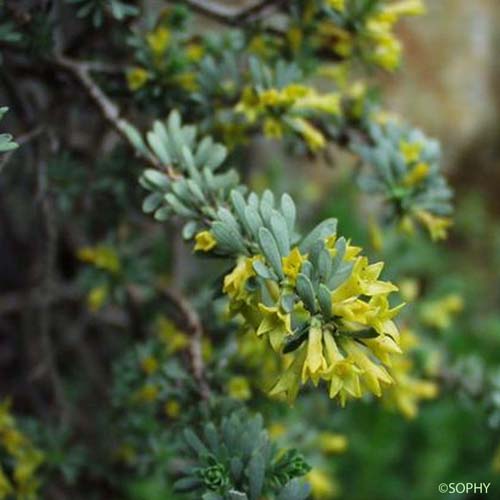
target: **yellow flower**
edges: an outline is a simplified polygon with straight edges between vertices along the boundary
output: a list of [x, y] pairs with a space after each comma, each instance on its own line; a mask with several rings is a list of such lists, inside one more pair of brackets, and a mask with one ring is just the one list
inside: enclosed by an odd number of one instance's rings
[[451, 219], [447, 217], [436, 216], [425, 210], [418, 210], [416, 214], [417, 219], [426, 227], [430, 234], [433, 241], [437, 241], [439, 240], [446, 239], [447, 235], [447, 230], [453, 223]]
[[294, 282], [295, 281], [303, 263], [307, 260], [307, 255], [302, 255], [298, 247], [294, 247], [288, 256], [282, 258], [282, 262], [283, 270], [284, 274]]
[[310, 91], [305, 95], [297, 99], [292, 108], [298, 110], [307, 109], [330, 114], [336, 115], [340, 114], [340, 95], [336, 93], [318, 94], [314, 91]]
[[134, 67], [127, 72], [127, 82], [128, 86], [131, 91], [136, 91], [143, 87], [146, 83], [149, 80], [150, 76], [149, 72], [145, 69], [141, 67]]
[[255, 272], [252, 265], [256, 257], [252, 258], [240, 257], [236, 266], [231, 273], [227, 274], [224, 278], [223, 292], [227, 294], [231, 299], [243, 300], [249, 295], [245, 288], [247, 280], [251, 277], [255, 276]]
[[251, 391], [249, 383], [247, 378], [242, 376], [233, 376], [229, 381], [227, 388], [228, 393], [231, 398], [243, 401], [250, 399], [251, 395]]
[[270, 139], [280, 139], [283, 135], [283, 126], [279, 121], [274, 118], [269, 117], [265, 119], [263, 128], [265, 136]]
[[308, 121], [302, 118], [294, 118], [291, 120], [291, 124], [296, 131], [301, 134], [311, 150], [311, 151], [315, 152], [325, 147], [326, 143], [325, 139], [322, 133], [318, 130]]
[[202, 251], [207, 252], [211, 250], [216, 246], [217, 242], [213, 234], [209, 231], [205, 230], [196, 234], [195, 239], [195, 244], [194, 251]]
[[155, 401], [158, 397], [159, 393], [159, 389], [156, 385], [152, 384], [145, 384], [142, 388], [138, 390], [136, 394], [136, 398], [139, 402], [144, 403], [150, 403]]
[[303, 345], [294, 352], [293, 360], [289, 366], [279, 376], [275, 384], [272, 388], [269, 393], [270, 396], [279, 396], [284, 395], [290, 404], [295, 400], [299, 391], [300, 385], [302, 368], [306, 355], [306, 351]]
[[191, 43], [186, 46], [186, 54], [189, 60], [193, 62], [197, 62], [203, 57], [204, 53], [204, 47], [199, 44], [195, 43]]
[[343, 453], [347, 449], [348, 443], [347, 439], [344, 435], [328, 432], [324, 432], [318, 435], [318, 444], [322, 452], [328, 454], [332, 454]]
[[407, 163], [413, 163], [417, 161], [420, 157], [423, 147], [422, 143], [418, 142], [401, 141], [399, 145], [400, 152]]
[[169, 418], [174, 419], [178, 418], [181, 412], [181, 406], [177, 400], [176, 400], [170, 399], [172, 400], [169, 400], [165, 403], [164, 408], [165, 413]]
[[320, 326], [316, 325], [311, 325], [309, 332], [307, 343], [307, 353], [302, 370], [302, 382], [304, 383], [310, 378], [316, 386], [327, 367], [327, 363], [323, 353], [323, 333]]
[[380, 252], [383, 248], [383, 233], [381, 228], [379, 224], [375, 220], [371, 219], [369, 223], [369, 231], [370, 241], [372, 246], [375, 251]]
[[420, 162], [411, 169], [408, 173], [403, 180], [404, 185], [410, 187], [415, 186], [419, 184], [424, 180], [425, 180], [428, 175], [430, 168], [428, 164], [423, 162]]
[[412, 302], [418, 297], [419, 293], [419, 282], [415, 279], [408, 278], [403, 280], [399, 283], [399, 287], [400, 293], [402, 297], [405, 302]]
[[330, 500], [336, 497], [339, 493], [339, 489], [337, 483], [332, 478], [330, 474], [320, 469], [314, 468], [307, 474], [306, 479], [311, 486], [312, 494], [314, 500]]
[[362, 371], [360, 377], [369, 390], [375, 395], [379, 397], [382, 395], [381, 384], [389, 385], [393, 384], [393, 380], [383, 366], [380, 365], [371, 360], [369, 356], [369, 351], [367, 348], [356, 342], [351, 340], [344, 340], [340, 343], [344, 349]]
[[170, 42], [171, 36], [171, 32], [166, 28], [161, 26], [146, 35], [146, 40], [149, 47], [155, 56], [159, 56], [163, 55], [167, 48]]
[[396, 3], [390, 4], [384, 7], [385, 11], [398, 16], [416, 16], [424, 14], [426, 10], [425, 6], [422, 0], [403, 0]]
[[184, 90], [192, 92], [197, 91], [198, 87], [197, 77], [195, 73], [191, 72], [186, 72], [180, 74], [175, 77], [175, 82], [177, 82]]
[[183, 350], [189, 345], [189, 337], [183, 332], [177, 329], [175, 325], [171, 321], [161, 315], [157, 322], [157, 334], [160, 340], [165, 344], [167, 352], [170, 354]]
[[270, 425], [268, 430], [269, 434], [270, 437], [274, 440], [279, 438], [283, 436], [286, 432], [286, 428], [282, 423], [278, 422], [275, 422]]
[[141, 360], [141, 369], [148, 375], [150, 375], [154, 373], [158, 370], [159, 366], [158, 360], [153, 356], [147, 356]]
[[327, 0], [327, 4], [334, 9], [341, 12], [344, 11], [345, 7], [345, 0]]
[[109, 294], [109, 290], [107, 285], [102, 285], [95, 287], [90, 290], [87, 296], [87, 306], [91, 312], [96, 312], [102, 308], [107, 299]]
[[421, 314], [422, 321], [427, 325], [442, 330], [448, 328], [452, 322], [453, 316], [459, 313], [463, 310], [464, 304], [463, 298], [458, 294], [452, 293], [439, 300], [426, 304], [422, 307]]
[[280, 308], [275, 306], [269, 307], [261, 303], [258, 307], [262, 315], [262, 320], [257, 330], [257, 336], [267, 335], [271, 344], [271, 345], [276, 352], [280, 351], [283, 345], [283, 342], [286, 336], [292, 334], [291, 325], [291, 318], [290, 314], [281, 311]]
[[81, 261], [92, 264], [96, 267], [107, 271], [113, 274], [117, 274], [121, 269], [121, 265], [119, 257], [116, 251], [113, 247], [105, 245], [99, 245], [94, 247], [84, 247], [79, 250], [77, 254], [78, 257]]
[[398, 358], [393, 364], [390, 371], [395, 383], [385, 394], [385, 398], [388, 404], [398, 409], [406, 418], [411, 419], [415, 418], [418, 412], [418, 404], [421, 399], [432, 399], [437, 396], [438, 390], [437, 385], [430, 381], [419, 379], [411, 375], [412, 363], [410, 359], [404, 358]]

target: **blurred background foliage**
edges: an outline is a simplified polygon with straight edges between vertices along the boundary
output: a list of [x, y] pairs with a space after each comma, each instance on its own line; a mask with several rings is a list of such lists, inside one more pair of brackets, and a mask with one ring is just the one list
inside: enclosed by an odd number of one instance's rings
[[[401, 387], [411, 384], [416, 400], [394, 390], [379, 401], [369, 397], [341, 408], [319, 391], [306, 391], [292, 406], [268, 398], [262, 388], [268, 388], [279, 367], [252, 343], [235, 335], [238, 324], [223, 322], [224, 302], [213, 294], [228, 264], [195, 255], [180, 235], [182, 226], [175, 219], [159, 224], [141, 212], [144, 191], [138, 183], [139, 163], [72, 79], [49, 56], [64, 38], [70, 56], [100, 61], [95, 79], [142, 128], [174, 107], [191, 110], [190, 122], [200, 120], [227, 99], [233, 105], [238, 94], [229, 86], [220, 94], [221, 75], [231, 74], [231, 60], [213, 73], [207, 60], [202, 92], [195, 92], [189, 64], [200, 59], [199, 36], [221, 25], [196, 13], [188, 22], [183, 9], [165, 10], [167, 1], [76, 0], [61, 2], [3, 1], [0, 25], [0, 104], [11, 108], [1, 127], [14, 135], [21, 148], [0, 158], [0, 397], [4, 402], [0, 408], [0, 462], [26, 479], [18, 498], [56, 498], [126, 498], [131, 500], [182, 499], [173, 489], [173, 480], [185, 466], [183, 444], [171, 438], [195, 422], [215, 422], [244, 406], [262, 414], [271, 439], [280, 448], [301, 450], [284, 464], [287, 480], [306, 474], [315, 499], [437, 499], [441, 482], [491, 482], [489, 498], [497, 498], [500, 491], [500, 207], [498, 187], [500, 183], [500, 69], [497, 50], [500, 37], [500, 8], [495, 0], [428, 0], [426, 16], [402, 21], [396, 29], [406, 51], [401, 69], [392, 73], [370, 71], [368, 79], [388, 109], [442, 142], [444, 172], [455, 192], [453, 224], [446, 241], [434, 242], [420, 232], [405, 237], [395, 226], [380, 227], [373, 200], [357, 189], [357, 159], [340, 147], [329, 147], [326, 156], [313, 156], [301, 142], [295, 157], [284, 147], [259, 135], [230, 157], [252, 189], [291, 193], [301, 208], [299, 224], [304, 228], [332, 215], [338, 219], [340, 233], [364, 248], [372, 259], [386, 262], [385, 277], [398, 285], [406, 305], [398, 321], [413, 368], [429, 385], [409, 377], [409, 366], [399, 366]], [[200, 403], [195, 381], [187, 369], [192, 326], [179, 316], [178, 303], [164, 290], [181, 288], [197, 310], [205, 332], [201, 355], [211, 371], [210, 384], [224, 397], [216, 404]], [[186, 23], [195, 42], [185, 51], [165, 40], [170, 34], [153, 29], [160, 17], [172, 30]], [[239, 122], [224, 130], [224, 115], [217, 126], [199, 122], [220, 139], [238, 141]], [[216, 58], [239, 39], [231, 36], [208, 38], [205, 49]], [[156, 65], [155, 52], [169, 45], [166, 66]], [[272, 42], [257, 40], [252, 47], [258, 51]], [[225, 481], [211, 470], [210, 481]]]

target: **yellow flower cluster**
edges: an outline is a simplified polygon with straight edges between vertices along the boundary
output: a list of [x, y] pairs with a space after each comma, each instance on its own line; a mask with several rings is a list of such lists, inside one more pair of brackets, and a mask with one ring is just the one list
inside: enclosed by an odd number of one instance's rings
[[[312, 316], [301, 301], [294, 304], [290, 313], [283, 309], [280, 297], [283, 292], [275, 281], [266, 280], [267, 292], [275, 304], [268, 305], [263, 303], [259, 292], [252, 291], [246, 286], [249, 279], [255, 276], [253, 263], [262, 256], [241, 257], [234, 270], [225, 277], [223, 290], [230, 297], [230, 313], [243, 315], [247, 328], [254, 331], [258, 337], [267, 338], [274, 351], [281, 354], [285, 345], [294, 333], [292, 326], [298, 323], [307, 324], [307, 340], [291, 353], [283, 355], [285, 368], [270, 391], [270, 395], [286, 395], [289, 402], [294, 400], [301, 386], [310, 380], [316, 385], [322, 380], [328, 383], [330, 398], [338, 398], [343, 405], [349, 396], [359, 398], [367, 390], [378, 396], [382, 395], [382, 386], [392, 384], [393, 380], [384, 366], [390, 365], [392, 356], [401, 352], [398, 345], [399, 333], [393, 319], [402, 306], [391, 308], [387, 296], [398, 288], [392, 284], [378, 279], [383, 267], [383, 263], [369, 264], [367, 258], [359, 255], [361, 249], [348, 244], [343, 261], [352, 263], [352, 272], [346, 280], [331, 292], [331, 319], [327, 320], [317, 315]], [[294, 287], [296, 277], [307, 257], [295, 248], [283, 260], [285, 279], [284, 290]], [[336, 236], [331, 236], [325, 241], [333, 256], [336, 251], [335, 246]]]
[[[393, 70], [399, 65], [401, 57], [401, 44], [393, 32], [394, 26], [401, 17], [421, 15], [426, 11], [422, 0], [402, 0], [397, 2], [390, 1], [380, 2], [380, 6], [371, 13], [365, 20], [363, 27], [358, 34], [335, 25], [329, 20], [324, 20], [319, 24], [318, 33], [319, 42], [321, 46], [330, 45], [335, 53], [343, 57], [350, 57], [357, 48], [366, 58], [375, 64], [387, 70]], [[342, 13], [345, 9], [344, 2], [339, 0], [328, 0], [327, 4]]]
[[18, 428], [14, 418], [10, 412], [10, 405], [8, 401], [5, 401], [0, 404], [0, 457], [6, 457], [9, 462], [9, 468], [12, 472], [7, 473], [3, 463], [0, 460], [0, 500], [16, 497], [28, 500], [36, 498], [40, 484], [36, 475], [38, 470], [44, 459], [43, 453], [37, 449], [29, 439]]
[[[408, 357], [400, 357], [393, 360], [390, 369], [390, 373], [395, 382], [384, 395], [385, 402], [391, 407], [398, 409], [406, 418], [411, 419], [415, 418], [418, 412], [418, 404], [421, 399], [432, 399], [436, 397], [438, 393], [438, 387], [434, 382], [417, 378], [412, 372], [413, 368], [413, 361]], [[404, 329], [401, 333], [401, 345], [409, 349], [414, 347], [419, 344], [418, 338], [408, 329]]]
[[117, 274], [121, 269], [121, 265], [119, 257], [116, 251], [113, 247], [105, 245], [100, 245], [93, 247], [84, 247], [79, 250], [77, 256], [82, 261], [91, 264], [100, 269], [107, 271], [112, 274]]
[[249, 124], [253, 124], [259, 119], [263, 119], [265, 135], [270, 138], [282, 138], [286, 126], [301, 135], [312, 151], [325, 147], [325, 138], [319, 129], [314, 126], [311, 121], [303, 117], [304, 113], [309, 114], [324, 114], [336, 116], [340, 114], [340, 94], [334, 93], [320, 94], [310, 87], [298, 84], [290, 84], [280, 89], [272, 88], [261, 90], [257, 90], [251, 87], [245, 87], [240, 100], [235, 109], [244, 115]]
[[427, 325], [442, 331], [451, 325], [454, 316], [461, 312], [464, 306], [464, 300], [458, 293], [452, 293], [438, 300], [427, 303], [422, 308], [420, 315], [423, 322]]

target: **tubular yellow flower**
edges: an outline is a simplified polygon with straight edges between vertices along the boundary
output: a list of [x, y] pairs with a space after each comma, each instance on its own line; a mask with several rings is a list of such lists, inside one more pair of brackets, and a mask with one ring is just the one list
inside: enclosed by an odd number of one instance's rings
[[326, 143], [325, 138], [321, 132], [317, 129], [308, 121], [302, 118], [293, 118], [291, 121], [292, 126], [297, 132], [301, 134], [309, 147], [313, 152], [321, 149], [325, 147]]
[[411, 169], [408, 173], [403, 180], [404, 185], [411, 187], [415, 186], [419, 184], [426, 179], [429, 173], [430, 168], [428, 164], [423, 162], [420, 162]]
[[388, 405], [397, 409], [407, 418], [411, 419], [415, 418], [418, 412], [418, 404], [420, 400], [427, 399], [432, 399], [436, 397], [438, 392], [437, 385], [433, 382], [419, 379], [411, 375], [412, 363], [410, 359], [406, 358], [396, 358], [390, 371], [395, 383], [384, 396]]
[[311, 486], [312, 494], [314, 500], [330, 500], [334, 498], [338, 495], [339, 491], [338, 485], [331, 477], [331, 475], [320, 469], [314, 468], [307, 474], [306, 478]]
[[325, 358], [323, 355], [323, 333], [319, 325], [312, 325], [310, 329], [307, 344], [307, 353], [302, 370], [302, 381], [305, 382], [310, 378], [316, 386], [327, 367], [327, 363]]
[[423, 147], [422, 143], [418, 142], [401, 141], [399, 148], [403, 157], [407, 163], [412, 163], [417, 161], [420, 157]]
[[281, 123], [277, 120], [269, 117], [265, 119], [263, 128], [265, 136], [271, 139], [278, 139], [282, 138], [283, 134], [283, 127]]
[[154, 373], [158, 370], [159, 366], [158, 360], [153, 356], [147, 356], [141, 360], [141, 367], [144, 372], [148, 375], [150, 375]]
[[155, 56], [159, 56], [163, 55], [167, 48], [170, 42], [171, 37], [171, 33], [166, 27], [160, 26], [150, 33], [146, 34], [146, 40], [149, 47]]
[[348, 443], [347, 439], [344, 435], [328, 432], [324, 432], [319, 434], [318, 439], [318, 444], [322, 452], [328, 454], [334, 454], [343, 453], [347, 449]]
[[345, 7], [345, 0], [327, 0], [327, 4], [334, 9], [340, 11], [340, 12], [344, 11]]
[[463, 310], [464, 304], [463, 298], [458, 294], [452, 293], [439, 300], [428, 303], [423, 306], [420, 315], [424, 323], [429, 326], [442, 330], [448, 328], [452, 322], [453, 316], [459, 313]]
[[262, 314], [262, 320], [257, 330], [257, 336], [267, 335], [274, 350], [278, 352], [282, 347], [284, 338], [292, 333], [291, 324], [291, 319], [290, 314], [282, 312], [279, 307], [268, 307], [263, 304], [259, 304], [258, 308]]
[[127, 83], [130, 90], [134, 92], [138, 90], [144, 86], [148, 80], [149, 80], [150, 76], [149, 72], [145, 69], [141, 67], [135, 67], [127, 72]]
[[451, 219], [447, 217], [442, 217], [436, 216], [425, 210], [420, 210], [416, 212], [416, 218], [426, 227], [430, 234], [433, 241], [437, 241], [439, 240], [446, 239], [447, 235], [447, 231], [449, 227], [451, 227], [453, 223]]
[[152, 384], [146, 384], [140, 389], [136, 392], [135, 397], [138, 402], [143, 403], [150, 403], [154, 401], [158, 398], [159, 393], [159, 389], [156, 385]]
[[224, 279], [223, 292], [227, 294], [232, 300], [245, 300], [249, 295], [245, 287], [248, 280], [256, 274], [253, 268], [253, 262], [260, 257], [253, 257], [251, 258], [241, 257], [232, 272], [226, 275]]
[[377, 364], [370, 359], [369, 352], [367, 348], [356, 342], [351, 340], [344, 340], [340, 343], [344, 349], [362, 371], [361, 375], [361, 379], [372, 393], [379, 397], [382, 395], [381, 384], [389, 385], [393, 383], [393, 380], [383, 366]]
[[207, 252], [211, 250], [216, 246], [217, 242], [215, 238], [211, 232], [207, 230], [205, 230], [196, 234], [195, 238], [195, 242], [194, 251], [200, 251]]
[[102, 308], [106, 301], [109, 295], [109, 290], [107, 285], [103, 285], [92, 288], [89, 292], [86, 299], [88, 308], [92, 312], [96, 312]]
[[177, 400], [171, 399], [166, 402], [164, 406], [164, 410], [166, 415], [171, 419], [175, 419], [179, 417], [181, 412], [181, 406], [179, 402]]
[[390, 4], [384, 7], [384, 11], [399, 16], [416, 16], [420, 15], [425, 14], [426, 10], [425, 6], [422, 0], [403, 0], [396, 3]]
[[307, 260], [307, 255], [302, 255], [298, 247], [294, 247], [288, 256], [282, 258], [283, 271], [286, 276], [292, 280], [294, 283], [303, 263]]
[[231, 398], [236, 399], [243, 401], [250, 399], [251, 395], [251, 391], [249, 383], [247, 378], [242, 376], [234, 376], [229, 380], [227, 388], [228, 393]]
[[189, 60], [193, 61], [194, 62], [198, 62], [203, 57], [204, 53], [204, 48], [200, 45], [196, 43], [191, 43], [186, 46], [186, 54]]
[[107, 271], [114, 274], [120, 273], [121, 267], [121, 263], [118, 255], [116, 251], [113, 247], [105, 245], [99, 245], [94, 247], [84, 247], [79, 250], [77, 255], [80, 260], [87, 263], [92, 264], [96, 267]]

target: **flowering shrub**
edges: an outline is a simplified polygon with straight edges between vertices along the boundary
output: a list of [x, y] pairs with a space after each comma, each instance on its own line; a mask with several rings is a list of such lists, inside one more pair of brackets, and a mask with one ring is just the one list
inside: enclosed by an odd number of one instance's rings
[[[68, 0], [44, 7], [1, 4], [2, 65], [12, 69], [16, 83], [5, 77], [11, 123], [17, 139], [0, 133], [0, 169], [11, 175], [13, 203], [24, 204], [29, 188], [37, 206], [28, 223], [20, 214], [19, 228], [37, 228], [40, 244], [28, 247], [42, 258], [18, 266], [9, 277], [15, 292], [27, 286], [30, 291], [6, 300], [6, 322], [20, 332], [18, 340], [9, 339], [5, 365], [23, 367], [24, 379], [12, 387], [13, 408], [36, 415], [34, 421], [13, 418], [9, 403], [0, 405], [0, 499], [61, 498], [69, 492], [88, 498], [243, 500], [327, 500], [340, 494], [344, 480], [352, 480], [354, 455], [370, 461], [362, 430], [384, 414], [400, 437], [416, 418], [423, 401], [454, 394], [482, 401], [488, 422], [498, 425], [499, 406], [495, 369], [473, 357], [461, 358], [461, 348], [445, 337], [468, 304], [459, 285], [439, 287], [447, 260], [442, 245], [453, 222], [452, 191], [442, 170], [440, 144], [384, 108], [374, 75], [395, 71], [402, 62], [402, 43], [397, 34], [399, 20], [427, 12], [422, 0], [307, 0], [250, 2], [233, 8], [217, 2], [197, 0], [178, 2]], [[386, 449], [374, 422], [369, 441], [387, 463], [397, 453]], [[33, 168], [24, 187], [9, 164], [24, 161]], [[15, 233], [6, 228], [13, 260], [24, 258], [26, 248], [15, 251]], [[398, 440], [384, 430], [383, 441], [396, 449]], [[379, 497], [394, 498], [395, 488], [389, 486]], [[71, 95], [70, 104], [60, 108], [55, 102]]]

